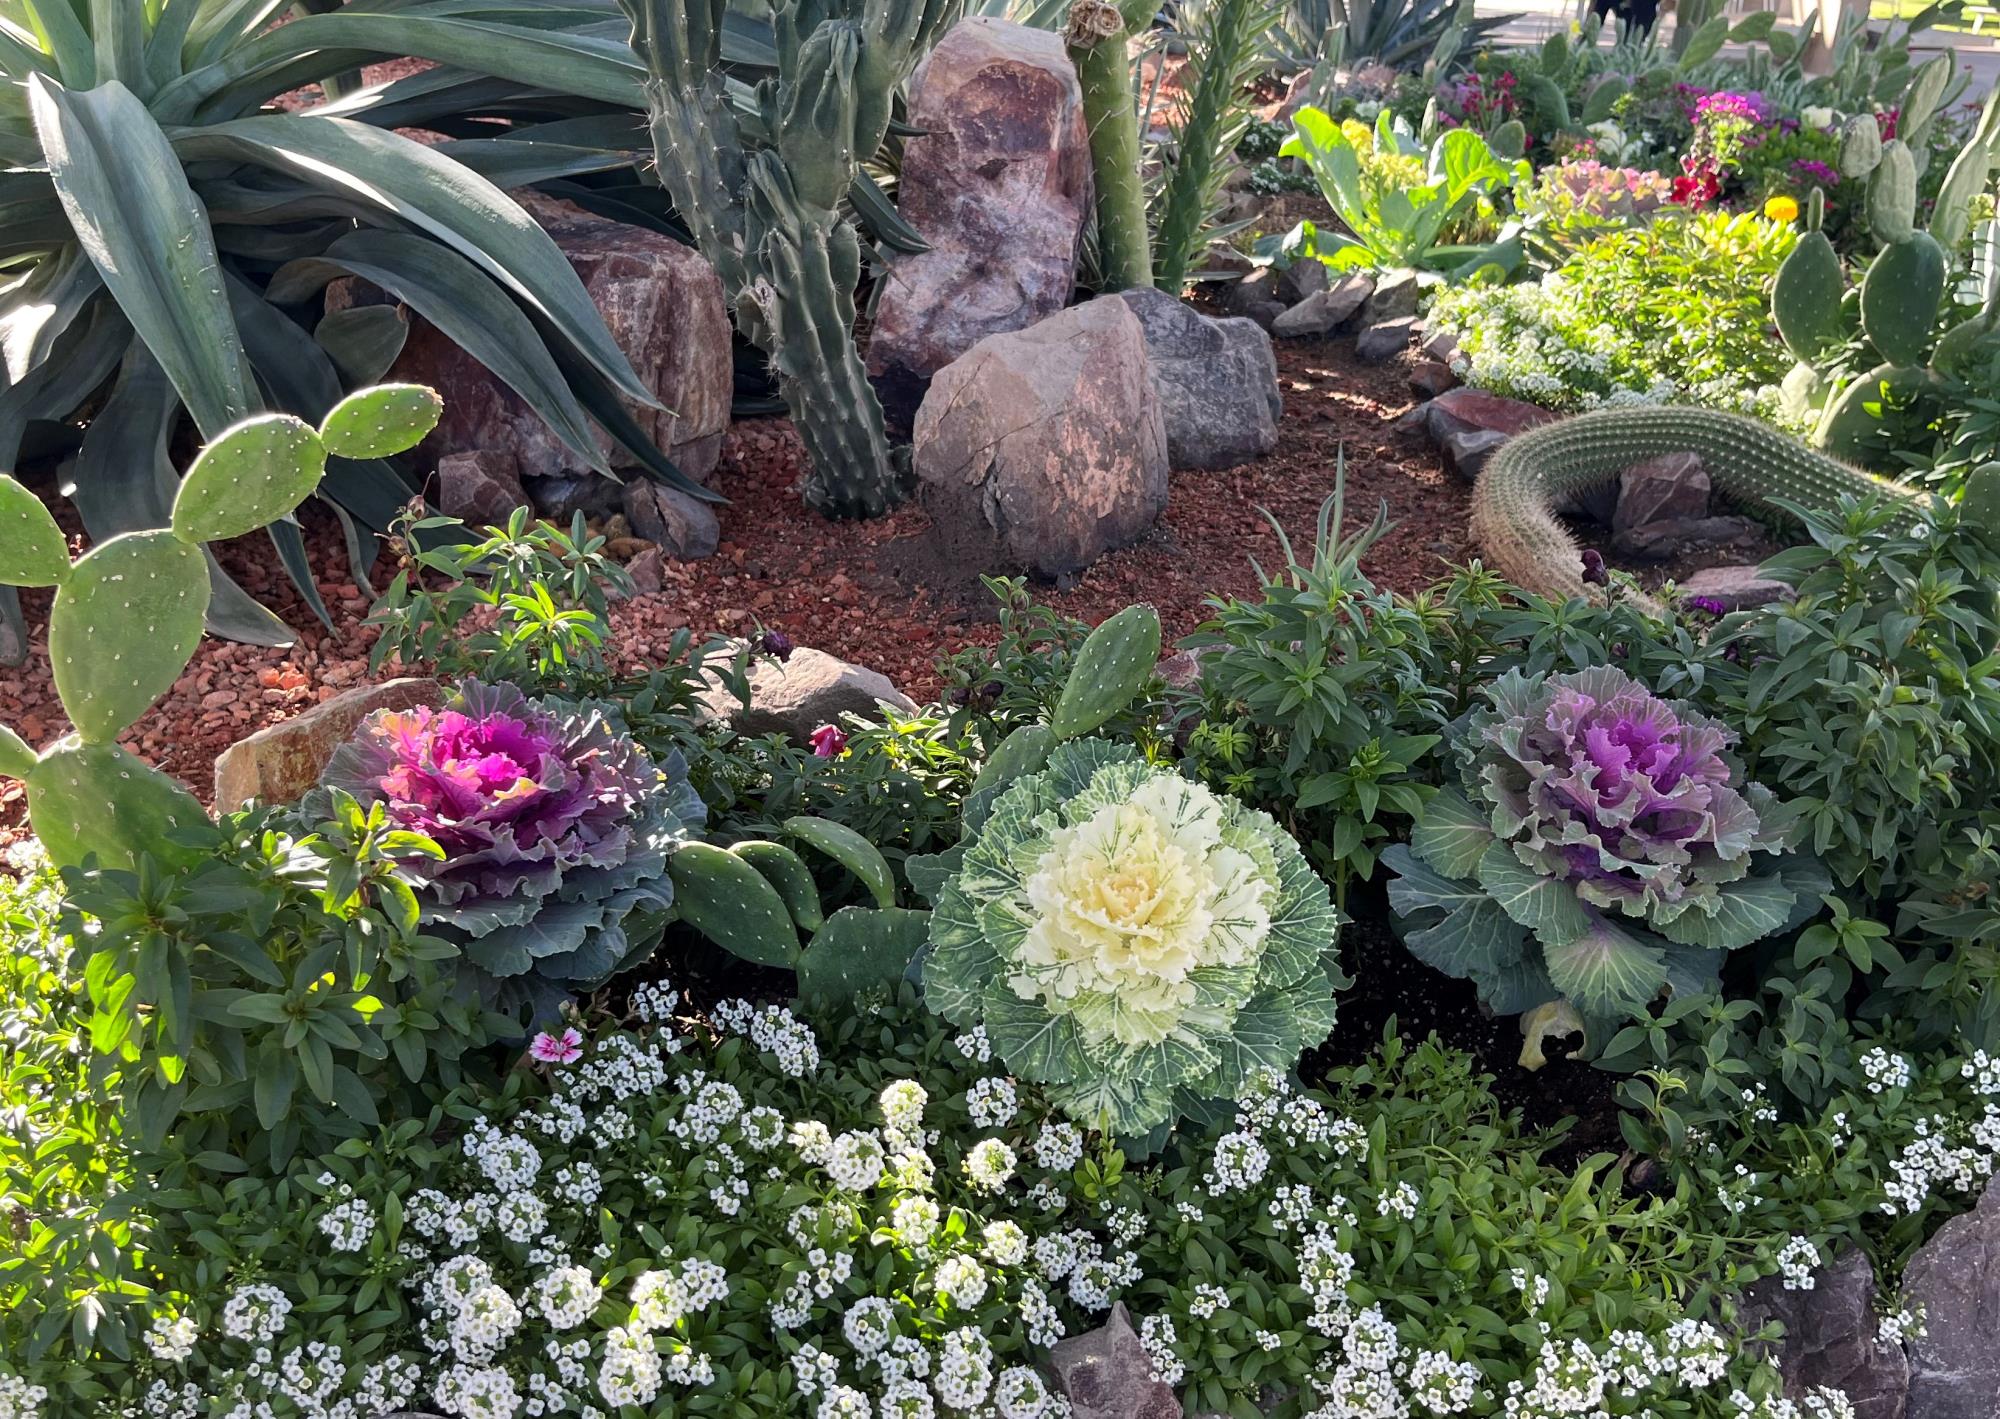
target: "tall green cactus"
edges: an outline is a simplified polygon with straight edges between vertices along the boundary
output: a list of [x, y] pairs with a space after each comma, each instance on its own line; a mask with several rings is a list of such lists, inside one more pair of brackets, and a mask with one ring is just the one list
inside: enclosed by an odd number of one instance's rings
[[810, 460], [807, 501], [833, 516], [873, 516], [901, 501], [906, 480], [889, 446], [879, 404], [854, 341], [854, 290], [861, 268], [860, 240], [838, 205], [887, 134], [895, 95], [921, 55], [956, 17], [963, 0], [779, 0], [772, 6], [777, 73], [757, 83], [750, 111], [740, 113], [719, 65], [726, 0], [619, 0], [633, 26], [632, 47], [646, 65], [651, 134], [661, 180], [723, 284], [744, 335], [770, 358]]
[[198, 859], [211, 826], [199, 801], [171, 779], [117, 746], [116, 739], [175, 683], [199, 644], [212, 586], [202, 543], [243, 536], [290, 514], [319, 484], [329, 455], [372, 459], [412, 448], [435, 427], [442, 409], [435, 392], [415, 386], [386, 386], [354, 394], [333, 409], [318, 429], [290, 415], [263, 415], [235, 425], [202, 450], [179, 486], [168, 528], [114, 536], [71, 563], [61, 531], [37, 497], [12, 478], [0, 474], [0, 584], [54, 587], [48, 643], [55, 686], [76, 732], [39, 756], [13, 731], [0, 728], [0, 771], [25, 781], [34, 830], [57, 865], [80, 865], [93, 855], [104, 867], [129, 867], [141, 851], [170, 864]]
[[1064, 38], [1077, 73], [1091, 149], [1096, 198], [1098, 261], [1101, 290], [1108, 292], [1153, 285], [1152, 249], [1141, 168], [1141, 149], [1136, 98], [1132, 82], [1128, 37], [1148, 24], [1159, 8], [1156, 0], [1074, 0]]
[[1843, 176], [1865, 180], [1869, 228], [1882, 247], [1859, 282], [1859, 330], [1876, 361], [1835, 391], [1824, 376], [1842, 362], [1855, 331], [1840, 260], [1817, 224], [1802, 237], [1779, 271], [1772, 298], [1773, 320], [1800, 366], [1786, 387], [1825, 389], [1831, 394], [1820, 411], [1812, 442], [1839, 457], [1891, 466], [1882, 435], [1885, 408], [1921, 408], [1953, 377], [1976, 343], [2000, 327], [2000, 286], [1991, 291], [1983, 309], [1941, 338], [1933, 339], [1952, 299], [1951, 257], [1970, 231], [1974, 201], [2000, 159], [2000, 93], [1990, 97], [1976, 127], [1945, 177], [1927, 231], [1917, 229], [1917, 178], [1927, 151], [1925, 139], [1952, 74], [1953, 58], [1942, 54], [1919, 69], [1904, 92], [1899, 122], [1908, 137], [1882, 142], [1874, 117], [1860, 114], [1843, 129], [1840, 160]]
[[[1481, 472], [1473, 497], [1471, 523], [1474, 538], [1497, 570], [1522, 588], [1559, 599], [1588, 595], [1579, 546], [1554, 515], [1556, 508], [1615, 480], [1624, 469], [1657, 456], [1685, 452], [1697, 453], [1717, 489], [1737, 501], [1779, 511], [1778, 498], [1818, 509], [1836, 506], [1843, 496], [1881, 498], [1898, 505], [1912, 522], [1924, 506], [1922, 496], [1900, 485], [1871, 476], [1815, 451], [1758, 419], [1690, 407], [1660, 406], [1601, 410], [1537, 428], [1504, 443]], [[1652, 598], [1634, 592], [1634, 599], [1655, 613], [1661, 608]]]

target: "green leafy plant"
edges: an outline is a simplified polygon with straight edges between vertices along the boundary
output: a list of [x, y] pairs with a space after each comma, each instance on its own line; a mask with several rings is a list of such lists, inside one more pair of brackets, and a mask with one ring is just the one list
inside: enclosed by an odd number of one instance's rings
[[923, 974], [926, 1003], [960, 1026], [981, 1025], [1012, 1072], [1046, 1086], [1059, 1106], [1091, 1127], [1135, 1137], [1236, 1096], [1254, 1069], [1285, 1069], [1333, 1028], [1333, 993], [1344, 983], [1335, 961], [1336, 911], [1297, 847], [1274, 822], [1111, 743], [1080, 739], [1055, 748], [1041, 770], [1018, 779], [1001, 795], [937, 898]]
[[201, 638], [212, 589], [202, 544], [248, 533], [289, 513], [318, 486], [330, 456], [392, 452], [414, 446], [437, 424], [442, 405], [432, 390], [401, 384], [353, 394], [329, 410], [318, 429], [290, 415], [264, 415], [230, 427], [201, 450], [176, 492], [168, 528], [119, 534], [70, 563], [65, 538], [49, 512], [18, 481], [0, 474], [0, 577], [6, 584], [55, 587], [49, 629], [51, 669], [59, 697], [77, 731], [38, 756], [12, 731], [0, 726], [0, 771], [24, 780], [35, 830], [58, 865], [132, 866], [147, 853], [170, 865], [184, 865], [202, 854], [211, 835], [206, 812], [183, 787], [118, 746], [116, 739], [179, 679]]
[[1337, 233], [1304, 228], [1286, 240], [1303, 255], [1315, 256], [1335, 270], [1411, 268], [1472, 271], [1491, 264], [1507, 270], [1520, 261], [1519, 243], [1446, 244], [1447, 231], [1497, 194], [1527, 179], [1531, 172], [1525, 160], [1503, 161], [1477, 132], [1454, 128], [1425, 146], [1398, 128], [1386, 109], [1378, 119], [1372, 143], [1380, 150], [1421, 156], [1424, 165], [1422, 179], [1404, 188], [1370, 192], [1363, 182], [1363, 156], [1353, 138], [1324, 111], [1307, 106], [1294, 117], [1294, 134], [1280, 154], [1304, 159], [1346, 229]]
[[1392, 847], [1383, 858], [1396, 874], [1388, 891], [1413, 954], [1448, 973], [1472, 979], [1496, 1012], [1528, 1014], [1523, 1064], [1541, 1063], [1540, 1035], [1569, 1033], [1580, 1024], [1594, 1049], [1622, 1019], [1644, 1012], [1662, 991], [1691, 994], [1714, 980], [1723, 954], [1798, 924], [1817, 911], [1825, 879], [1810, 862], [1786, 863], [1790, 815], [1727, 756], [1732, 734], [1685, 705], [1662, 700], [1616, 668], [1545, 678], [1510, 672], [1486, 689], [1486, 705], [1453, 730], [1460, 782], [1429, 801], [1407, 847]]
[[371, 608], [366, 624], [378, 632], [370, 653], [370, 670], [378, 673], [393, 659], [407, 666], [425, 665], [447, 680], [476, 675], [490, 681], [517, 680], [531, 687], [582, 692], [601, 686], [606, 675], [602, 649], [608, 633], [607, 593], [630, 594], [631, 580], [625, 569], [604, 553], [605, 538], [589, 534], [580, 512], [567, 532], [532, 517], [530, 508], [516, 509], [505, 525], [488, 526], [476, 535], [456, 518], [428, 515], [419, 503], [401, 511], [390, 529], [399, 564], [394, 578]]
[[[340, 401], [345, 385], [380, 377], [399, 332], [365, 316], [331, 319], [310, 332], [282, 308], [307, 303], [334, 276], [356, 274], [385, 288], [496, 371], [590, 467], [606, 469], [593, 418], [665, 478], [686, 482], [619, 407], [619, 399], [657, 403], [616, 345], [568, 261], [506, 190], [626, 166], [642, 136], [630, 118], [545, 126], [516, 107], [532, 89], [636, 104], [640, 85], [630, 60], [576, 29], [591, 17], [569, 9], [533, 22], [514, 12], [471, 16], [421, 0], [372, 0], [270, 26], [277, 4], [185, 0], [82, 5], [33, 0], [8, 33], [0, 73], [19, 98], [0, 119], [11, 162], [0, 189], [11, 215], [3, 253], [16, 277], [0, 307], [12, 357], [0, 424], [0, 466], [15, 467], [29, 421], [62, 423], [103, 392], [72, 469], [73, 501], [95, 540], [164, 523], [177, 475], [168, 454], [185, 409], [204, 440], [267, 408], [317, 423]], [[411, 493], [378, 452], [361, 448], [334, 463], [323, 491], [363, 550]], [[409, 54], [450, 67], [364, 95], [286, 110], [278, 97], [343, 75], [374, 56]], [[291, 644], [286, 627], [212, 567], [211, 629], [255, 644]], [[283, 566], [315, 613], [326, 619], [297, 525], [281, 518], [268, 524]], [[465, 123], [467, 136], [433, 147], [397, 131]], [[26, 648], [13, 593], [0, 600], [19, 658]], [[504, 138], [475, 118], [505, 116]]]

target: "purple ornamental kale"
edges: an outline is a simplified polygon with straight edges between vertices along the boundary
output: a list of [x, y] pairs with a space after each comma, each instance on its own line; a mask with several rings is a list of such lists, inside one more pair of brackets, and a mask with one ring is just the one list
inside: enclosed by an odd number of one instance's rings
[[1464, 776], [1469, 798], [1491, 810], [1493, 831], [1535, 873], [1568, 880], [1585, 903], [1664, 925], [1721, 885], [1749, 875], [1752, 851], [1777, 852], [1786, 835], [1766, 821], [1773, 806], [1768, 789], [1743, 780], [1726, 756], [1734, 734], [1681, 704], [1662, 699], [1614, 667], [1598, 667], [1573, 675], [1530, 679], [1511, 673], [1488, 691], [1494, 708], [1475, 716]]

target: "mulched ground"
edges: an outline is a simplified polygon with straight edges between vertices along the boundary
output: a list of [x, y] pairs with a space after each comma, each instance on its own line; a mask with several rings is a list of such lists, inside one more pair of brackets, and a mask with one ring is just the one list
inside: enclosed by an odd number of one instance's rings
[[[1338, 452], [1345, 446], [1349, 527], [1365, 522], [1384, 501], [1397, 524], [1363, 564], [1385, 586], [1414, 591], [1466, 553], [1466, 491], [1446, 475], [1420, 432], [1393, 427], [1413, 402], [1401, 367], [1361, 365], [1346, 340], [1281, 342], [1277, 348], [1286, 412], [1275, 454], [1237, 470], [1174, 474], [1167, 512], [1146, 540], [1101, 559], [1071, 588], [1043, 588], [1049, 603], [1092, 623], [1137, 600], [1159, 608], [1169, 639], [1188, 634], [1203, 618], [1207, 595], [1255, 591], [1252, 557], [1271, 567], [1280, 553], [1262, 508], [1277, 516], [1305, 555], [1321, 502], [1333, 490]], [[732, 500], [719, 510], [723, 542], [715, 559], [669, 566], [664, 590], [613, 609], [616, 655], [626, 667], [655, 661], [676, 629], [739, 634], [757, 625], [784, 630], [797, 641], [881, 670], [920, 701], [938, 686], [933, 666], [941, 655], [998, 634], [982, 594], [935, 583], [925, 512], [913, 506], [871, 523], [831, 523], [806, 510], [797, 496], [804, 456], [787, 420], [741, 421], [731, 430], [712, 486]], [[303, 514], [321, 590], [341, 629], [329, 634], [279, 573], [261, 534], [218, 548], [225, 567], [300, 633], [298, 645], [283, 651], [206, 640], [182, 678], [128, 739], [128, 746], [207, 796], [214, 757], [235, 740], [367, 679], [367, 640], [359, 625], [370, 595], [351, 581], [332, 519], [309, 507]], [[8, 722], [39, 748], [69, 730], [46, 671], [46, 592], [22, 595], [36, 639], [28, 667], [0, 670], [0, 697]], [[0, 785], [0, 846], [20, 835], [25, 811], [19, 784]]]

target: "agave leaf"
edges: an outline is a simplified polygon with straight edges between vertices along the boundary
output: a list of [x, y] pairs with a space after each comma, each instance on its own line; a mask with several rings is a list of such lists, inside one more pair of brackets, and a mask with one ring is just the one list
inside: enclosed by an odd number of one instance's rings
[[312, 184], [364, 198], [382, 210], [429, 233], [485, 269], [529, 304], [626, 397], [654, 408], [661, 407], [614, 342], [576, 274], [553, 241], [513, 199], [480, 176], [421, 143], [355, 122], [298, 115], [273, 115], [238, 120], [179, 135], [174, 148], [183, 160], [222, 157], [291, 172]]
[[483, 138], [437, 144], [435, 150], [460, 163], [500, 187], [509, 190], [533, 186], [556, 179], [628, 167], [632, 161], [631, 155], [620, 151], [546, 141]]
[[156, 357], [206, 436], [216, 434], [253, 411], [243, 350], [217, 275], [218, 261], [209, 225], [164, 134], [138, 99], [117, 81], [86, 93], [74, 93], [37, 75], [29, 82], [35, 122], [52, 177], [78, 239], [126, 315]]
[[338, 275], [353, 275], [388, 292], [434, 325], [527, 402], [567, 446], [601, 472], [609, 472], [588, 417], [531, 321], [473, 264], [411, 234], [365, 230], [341, 238], [320, 257], [283, 267], [271, 281], [270, 298], [283, 304], [301, 302]]
[[145, 19], [141, 6], [129, 0], [89, 0], [89, 23], [94, 43], [96, 76], [100, 82], [116, 79], [127, 84], [142, 98], [151, 92], [150, 78], [144, 66], [145, 36]]
[[4, 356], [5, 380], [17, 383], [47, 358], [51, 347], [104, 287], [96, 269], [77, 247], [67, 244], [55, 258], [39, 264], [23, 284], [8, 292], [5, 313], [0, 315], [0, 355]]
[[18, 16], [38, 41], [42, 51], [52, 57], [63, 84], [76, 89], [90, 89], [97, 81], [96, 51], [89, 35], [69, 0], [15, 0]]
[[408, 323], [400, 311], [393, 306], [361, 306], [327, 313], [316, 325], [312, 337], [326, 351], [348, 386], [359, 388], [382, 381], [395, 363], [407, 343]]

